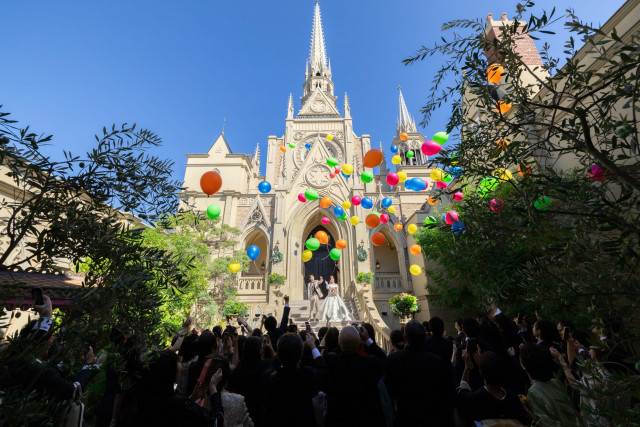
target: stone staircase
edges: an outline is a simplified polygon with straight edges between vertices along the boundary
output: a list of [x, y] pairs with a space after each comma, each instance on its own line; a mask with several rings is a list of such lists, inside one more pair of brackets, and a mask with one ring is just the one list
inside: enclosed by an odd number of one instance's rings
[[[305, 321], [308, 321], [309, 317], [309, 302], [306, 300], [300, 300], [296, 301], [290, 301], [289, 305], [291, 309], [289, 317], [297, 325], [299, 330], [303, 330], [305, 327]], [[351, 299], [344, 299], [344, 303], [349, 311], [353, 321], [349, 322], [339, 322], [341, 323], [332, 322], [331, 325], [341, 330], [344, 326], [351, 325], [351, 323], [361, 323], [360, 317], [357, 311], [355, 302]], [[309, 322], [311, 327], [315, 332], [317, 334], [320, 328], [326, 325], [326, 320], [314, 321]], [[321, 299], [320, 304], [323, 303]]]

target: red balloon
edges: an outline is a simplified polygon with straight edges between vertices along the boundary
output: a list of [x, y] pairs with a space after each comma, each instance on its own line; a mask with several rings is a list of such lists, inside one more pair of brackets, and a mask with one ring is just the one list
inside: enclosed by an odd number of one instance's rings
[[335, 174], [334, 173], [330, 173], [330, 177], [331, 179], [335, 178]]
[[334, 174], [336, 174], [336, 175], [340, 173], [340, 169], [339, 168], [335, 168], [334, 170]]
[[387, 183], [391, 186], [394, 186], [398, 184], [399, 182], [399, 177], [397, 173], [392, 172], [388, 174], [386, 178]]
[[371, 242], [376, 246], [380, 246], [384, 244], [386, 240], [384, 234], [380, 232], [377, 232], [373, 234], [371, 238]]
[[434, 141], [426, 141], [421, 145], [421, 150], [424, 154], [428, 156], [432, 156], [438, 154], [442, 148], [442, 146], [436, 142]]
[[455, 211], [450, 211], [448, 212], [447, 212], [445, 217], [445, 221], [448, 225], [452, 225], [454, 222], [458, 222], [459, 220], [459, 214]]
[[365, 218], [365, 222], [368, 227], [373, 228], [377, 227], [380, 224], [381, 220], [379, 216], [373, 213], [371, 213]]
[[209, 196], [214, 194], [219, 191], [222, 185], [222, 179], [218, 172], [210, 171], [203, 174], [200, 181], [201, 188], [203, 192]]
[[371, 168], [378, 167], [376, 166], [380, 165], [383, 159], [383, 154], [380, 150], [376, 149], [371, 149], [366, 153], [364, 157], [363, 162], [364, 167]]
[[504, 206], [504, 202], [500, 199], [492, 199], [490, 202], [490, 210], [495, 213], [500, 213]]

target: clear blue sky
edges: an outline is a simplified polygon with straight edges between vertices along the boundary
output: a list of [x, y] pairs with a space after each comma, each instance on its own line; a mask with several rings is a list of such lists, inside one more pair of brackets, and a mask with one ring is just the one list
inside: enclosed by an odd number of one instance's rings
[[[283, 135], [288, 95], [292, 91], [298, 111], [306, 62], [308, 56], [314, 0], [229, 1], [121, 0], [104, 2], [80, 1], [22, 1], [4, 2], [2, 13], [3, 62], [0, 66], [0, 105], [24, 126], [28, 123], [34, 131], [54, 135], [54, 145], [46, 150], [57, 157], [64, 148], [80, 155], [93, 145], [93, 137], [104, 125], [127, 122], [151, 129], [163, 138], [164, 144], [159, 154], [175, 161], [174, 177], [182, 181], [187, 153], [206, 153], [219, 131], [226, 116], [226, 136], [234, 152], [252, 153], [259, 142], [264, 157], [268, 135]], [[356, 134], [372, 134], [372, 142], [388, 146], [395, 133], [397, 110], [397, 86], [401, 84], [410, 113], [417, 117], [438, 64], [435, 58], [407, 68], [400, 63], [423, 44], [432, 45], [440, 36], [441, 23], [458, 18], [484, 18], [490, 11], [497, 18], [503, 12], [513, 15], [516, 1], [497, 0], [486, 2], [466, 0], [435, 2], [424, 0], [320, 0], [325, 36], [340, 108], [346, 90], [349, 95]], [[537, 0], [536, 10], [556, 8], [561, 13], [571, 5], [584, 20], [602, 24], [623, 4], [622, 0], [597, 1]], [[445, 125], [448, 111], [439, 111], [424, 134], [431, 135]], [[567, 37], [558, 24], [559, 37], [549, 39], [559, 41]], [[554, 43], [555, 52], [562, 53], [562, 43]]]

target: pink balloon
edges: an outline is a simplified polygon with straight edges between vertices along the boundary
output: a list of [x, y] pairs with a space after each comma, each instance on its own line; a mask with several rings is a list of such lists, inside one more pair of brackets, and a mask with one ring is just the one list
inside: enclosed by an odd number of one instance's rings
[[599, 165], [595, 164], [594, 164], [590, 166], [590, 169], [588, 173], [588, 176], [594, 180], [600, 181], [603, 179], [604, 175], [604, 171]]
[[500, 199], [492, 199], [490, 202], [490, 210], [495, 213], [500, 213], [504, 206], [504, 202]]
[[353, 196], [351, 199], [351, 201], [352, 205], [357, 206], [361, 204], [361, 197], [359, 196]]
[[459, 214], [455, 211], [448, 211], [445, 217], [445, 221], [448, 225], [452, 225], [454, 222], [458, 222], [459, 220]]
[[438, 154], [442, 148], [441, 145], [434, 141], [425, 141], [421, 147], [421, 151], [426, 155], [428, 156], [432, 156]]
[[383, 224], [388, 222], [389, 221], [389, 217], [388, 215], [383, 213], [383, 214], [380, 215], [380, 222], [383, 223]]
[[330, 219], [326, 217], [323, 217], [321, 220], [321, 222], [325, 225], [330, 223]]
[[304, 194], [302, 193], [301, 192], [298, 196], [298, 200], [301, 202], [306, 202], [307, 200]]
[[399, 182], [399, 177], [397, 173], [392, 172], [388, 174], [386, 178], [387, 183], [391, 186], [394, 186], [398, 184]]
[[435, 183], [437, 188], [443, 189], [447, 187], [447, 183], [446, 183], [443, 181], [439, 181]]
[[460, 201], [464, 199], [464, 194], [461, 192], [459, 191], [453, 194], [453, 199], [457, 201]]

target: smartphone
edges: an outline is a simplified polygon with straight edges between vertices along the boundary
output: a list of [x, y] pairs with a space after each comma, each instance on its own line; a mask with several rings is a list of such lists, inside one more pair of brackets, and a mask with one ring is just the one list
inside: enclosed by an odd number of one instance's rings
[[198, 381], [198, 383], [203, 384], [205, 383], [207, 374], [213, 361], [213, 359], [207, 359], [200, 374]]
[[563, 341], [568, 341], [570, 338], [570, 328], [566, 327], [565, 327], [563, 331]]
[[32, 296], [33, 304], [36, 305], [43, 305], [44, 303], [43, 296], [43, 292], [42, 288], [37, 287], [39, 288], [33, 288], [31, 292]]
[[307, 332], [311, 332], [311, 328], [309, 322], [307, 321], [305, 321], [305, 328]]
[[352, 323], [352, 326], [357, 329], [358, 329], [358, 324], [356, 323]]

